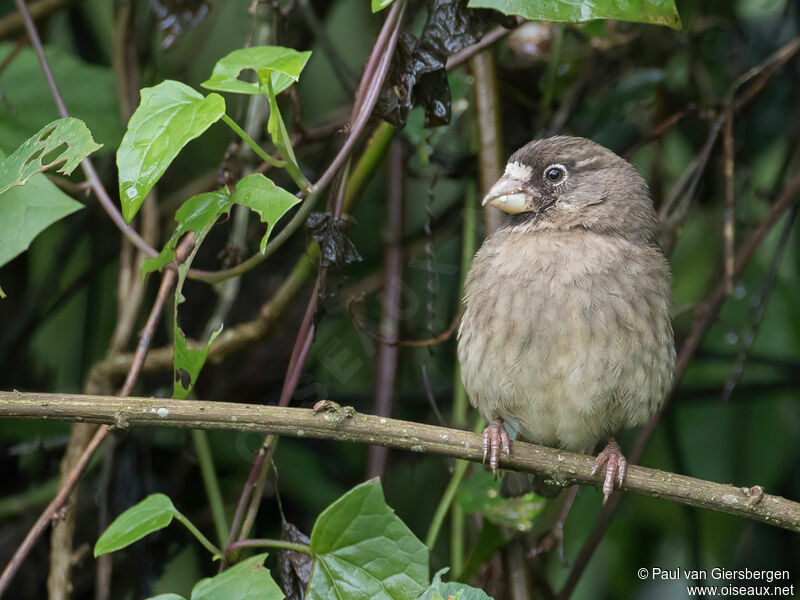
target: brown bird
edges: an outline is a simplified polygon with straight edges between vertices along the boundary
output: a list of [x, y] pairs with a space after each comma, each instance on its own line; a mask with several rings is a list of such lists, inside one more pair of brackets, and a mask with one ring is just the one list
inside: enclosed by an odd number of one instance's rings
[[484, 454], [496, 475], [500, 451], [510, 455], [509, 437], [579, 452], [590, 452], [598, 442], [608, 442], [596, 459], [593, 473], [605, 466], [604, 502], [625, 476], [626, 460], [613, 436], [621, 429], [645, 423], [660, 408], [673, 377], [675, 353], [670, 316], [671, 298], [669, 265], [655, 239], [659, 223], [645, 181], [627, 161], [589, 139], [559, 136], [530, 142], [510, 156], [503, 176], [494, 184], [482, 202], [514, 215], [509, 222], [490, 235], [476, 254], [466, 280], [465, 311], [459, 331], [458, 353], [463, 383], [473, 405], [490, 423], [484, 432]]

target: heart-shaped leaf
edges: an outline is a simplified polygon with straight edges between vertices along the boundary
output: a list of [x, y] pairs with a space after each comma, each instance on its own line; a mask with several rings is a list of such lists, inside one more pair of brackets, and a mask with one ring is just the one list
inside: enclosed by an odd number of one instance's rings
[[233, 567], [213, 577], [204, 579], [197, 583], [192, 590], [191, 600], [284, 600], [284, 595], [277, 584], [272, 578], [269, 571], [263, 564], [267, 553], [254, 556], [239, 563]]
[[[282, 92], [297, 81], [311, 53], [310, 51], [302, 52], [279, 46], [257, 46], [235, 50], [217, 62], [209, 79], [201, 84], [204, 88], [211, 90], [247, 94], [267, 94], [265, 82], [269, 78], [275, 94]], [[251, 84], [238, 78], [244, 70], [253, 70], [257, 76], [257, 81]]]
[[436, 573], [430, 586], [417, 600], [443, 600], [447, 599], [458, 600], [491, 600], [493, 599], [481, 590], [462, 583], [453, 582], [445, 583], [441, 581], [442, 575], [448, 571], [447, 567]]
[[0, 163], [0, 195], [12, 187], [24, 185], [29, 178], [38, 173], [58, 165], [58, 172], [69, 175], [85, 157], [101, 147], [93, 141], [90, 131], [80, 119], [68, 117], [51, 122], [17, 148], [11, 155]]
[[211, 94], [205, 97], [184, 83], [168, 80], [156, 86], [142, 89], [140, 104], [131, 118], [117, 153], [117, 164], [119, 171], [120, 199], [124, 218], [128, 223], [134, 217], [146, 196], [184, 146], [207, 130], [211, 125], [221, 118], [225, 111], [225, 100], [217, 94]]
[[127, 546], [153, 532], [162, 529], [170, 524], [177, 511], [170, 499], [166, 495], [158, 493], [149, 496], [117, 517], [100, 537], [94, 547], [94, 557], [115, 551]]
[[[26, 250], [37, 235], [53, 223], [82, 208], [82, 204], [69, 197], [43, 175], [38, 174], [31, 177], [24, 186], [15, 186], [0, 195], [0, 266], [4, 265]], [[0, 162], [4, 157], [0, 150]]]
[[273, 183], [270, 179], [261, 174], [249, 174], [236, 184], [232, 197], [234, 203], [246, 206], [258, 214], [263, 222], [267, 223], [267, 229], [260, 243], [260, 252], [264, 252], [274, 226], [281, 217], [291, 208], [299, 202], [299, 198]]
[[469, 0], [468, 7], [473, 8], [492, 8], [500, 11], [507, 15], [518, 15], [531, 20], [540, 20], [562, 22], [584, 22], [599, 19], [606, 19], [664, 25], [674, 29], [681, 29], [681, 23], [674, 0], [553, 0], [543, 1], [521, 0]]
[[306, 599], [311, 600], [327, 600], [331, 598], [347, 598], [353, 600], [405, 600], [418, 597], [429, 585], [428, 549], [422, 543], [385, 503], [381, 485], [377, 478], [356, 487], [337, 500], [320, 514], [312, 531], [310, 545], [315, 558], [312, 575]]

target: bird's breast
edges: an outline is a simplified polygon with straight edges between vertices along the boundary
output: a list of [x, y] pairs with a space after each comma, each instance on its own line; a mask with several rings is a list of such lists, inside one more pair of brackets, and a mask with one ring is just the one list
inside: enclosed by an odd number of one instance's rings
[[458, 351], [464, 385], [471, 400], [487, 419], [502, 417], [525, 438], [536, 442], [580, 450], [623, 427], [642, 423], [660, 406], [674, 367], [674, 349], [670, 319], [669, 269], [662, 254], [655, 248], [586, 232], [541, 232], [519, 235], [503, 230], [489, 238], [475, 256], [465, 287], [465, 312], [459, 334]]

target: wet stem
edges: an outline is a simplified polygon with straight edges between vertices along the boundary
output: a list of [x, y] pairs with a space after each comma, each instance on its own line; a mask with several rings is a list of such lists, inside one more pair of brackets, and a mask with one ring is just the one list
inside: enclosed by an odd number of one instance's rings
[[222, 551], [217, 548], [187, 517], [180, 512], [176, 510], [173, 516], [184, 525], [212, 555], [213, 559], [224, 559], [224, 555]]

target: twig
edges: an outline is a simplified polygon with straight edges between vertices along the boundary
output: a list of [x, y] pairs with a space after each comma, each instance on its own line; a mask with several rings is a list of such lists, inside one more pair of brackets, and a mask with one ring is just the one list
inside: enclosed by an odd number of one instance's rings
[[631, 146], [621, 155], [625, 158], [628, 159], [640, 149], [646, 145], [660, 138], [686, 117], [697, 111], [697, 105], [691, 104], [685, 108], [669, 116], [653, 128], [651, 132]]
[[399, 35], [399, 26], [405, 7], [405, 0], [397, 0], [393, 5], [383, 27], [393, 32], [378, 65], [378, 69], [373, 78], [368, 80], [370, 84], [365, 92], [363, 104], [359, 104], [357, 98], [356, 105], [361, 107], [344, 144], [320, 178], [305, 191], [297, 195], [306, 197], [303, 204], [287, 225], [276, 234], [268, 243], [263, 254], [256, 254], [231, 269], [216, 271], [192, 271], [192, 278], [212, 283], [216, 283], [225, 279], [243, 274], [261, 263], [289, 238], [306, 220], [312, 211], [318, 194], [326, 188], [349, 156], [365, 127], [370, 117], [389, 67], [390, 59]]
[[[343, 147], [317, 182], [310, 189], [306, 204], [338, 174], [371, 114], [388, 71], [392, 55], [399, 36], [400, 27], [406, 4], [406, 0], [397, 0], [392, 6], [368, 60], [354, 103], [353, 113], [355, 122]], [[295, 341], [279, 401], [279, 406], [286, 407], [294, 393], [314, 337], [316, 325], [314, 319], [320, 294], [324, 293], [327, 273], [327, 267], [319, 269], [316, 283]], [[255, 484], [245, 486], [237, 506], [243, 506], [245, 496], [250, 495], [248, 507], [239, 530], [234, 530], [231, 535], [239, 541], [247, 538], [254, 523], [267, 475], [270, 462], [266, 459], [257, 474]], [[344, 182], [340, 181], [333, 212], [336, 217], [341, 215], [347, 203], [348, 193]], [[274, 448], [273, 437], [268, 434], [262, 445], [262, 451], [268, 448], [268, 459]]]
[[727, 403], [742, 376], [746, 362], [759, 331], [762, 320], [765, 314], [771, 292], [775, 283], [780, 263], [785, 253], [798, 210], [799, 205], [795, 204], [790, 211], [771, 261], [768, 273], [752, 313], [752, 321], [749, 332], [744, 336], [742, 346], [731, 370], [731, 375], [725, 384], [722, 395], [722, 400]]
[[735, 231], [735, 200], [733, 120], [734, 122], [733, 99], [732, 96], [727, 103], [724, 113], [723, 142], [724, 157], [723, 159], [724, 191], [723, 227], [723, 273], [725, 284], [726, 294], [732, 294], [734, 284], [733, 280]]
[[488, 32], [476, 43], [466, 47], [455, 53], [449, 56], [446, 62], [446, 69], [450, 70], [462, 64], [486, 48], [510, 33], [514, 29], [508, 29], [504, 27], [496, 27]]
[[[39, 0], [33, 3], [27, 8], [33, 19], [39, 19], [59, 10], [63, 6], [67, 4], [72, 0]], [[17, 31], [25, 27], [24, 17], [19, 13], [11, 13], [0, 18], [0, 39], [4, 39]]]
[[338, 79], [347, 94], [352, 95], [356, 89], [355, 77], [350, 69], [341, 57], [332, 42], [309, 0], [299, 0], [298, 4], [301, 12], [309, 28], [315, 37]]
[[[110, 431], [109, 425], [103, 425], [95, 433], [70, 472], [65, 478], [58, 493], [38, 518], [0, 575], [0, 598], [6, 590], [10, 582], [35, 543], [68, 499], [95, 451]], [[145, 327], [142, 332], [136, 356], [119, 396], [124, 398], [129, 395], [140, 370], [151, 339], [167, 296], [177, 276], [177, 271], [171, 269], [164, 272], [162, 283]], [[180, 243], [176, 252], [176, 261], [182, 262], [188, 255], [194, 242], [192, 233]]]
[[437, 345], [449, 339], [457, 329], [462, 316], [461, 312], [457, 313], [453, 320], [445, 331], [436, 336], [419, 340], [403, 340], [397, 339], [371, 331], [363, 321], [361, 317], [356, 314], [353, 309], [356, 305], [362, 302], [364, 297], [364, 292], [355, 297], [351, 297], [347, 302], [347, 306], [354, 325], [372, 339], [382, 345], [390, 347], [427, 347]]
[[[355, 443], [379, 444], [420, 454], [435, 454], [479, 462], [483, 461], [482, 434], [352, 412], [335, 406], [320, 410], [242, 404], [233, 402], [185, 401], [170, 399], [32, 393], [0, 392], [0, 416], [18, 418], [46, 418], [59, 420], [92, 422], [125, 427], [141, 425], [273, 433], [282, 436], [333, 440]], [[631, 464], [626, 475], [622, 490], [735, 515], [794, 531], [800, 531], [800, 503], [765, 493], [757, 486], [746, 488], [712, 482]], [[515, 441], [511, 444], [511, 456], [501, 458], [501, 466], [519, 471], [534, 472], [559, 485], [568, 486], [575, 484], [601, 487], [602, 475], [591, 476], [594, 457]]]
[[[480, 188], [481, 195], [486, 193], [491, 186], [502, 174], [505, 160], [501, 137], [500, 110], [496, 76], [493, 57], [490, 51], [486, 50], [472, 57], [470, 61], [470, 65], [475, 81], [475, 89], [476, 117], [479, 142], [478, 156]], [[491, 233], [501, 225], [503, 219], [501, 210], [488, 206], [483, 209], [487, 233]]]
[[[629, 457], [629, 464], [635, 464], [639, 459], [662, 414], [668, 405], [689, 363], [699, 346], [704, 333], [713, 322], [722, 303], [726, 296], [726, 283], [722, 280], [697, 310], [690, 331], [678, 354], [672, 388], [661, 409], [643, 428], [638, 435], [633, 449]], [[738, 278], [766, 236], [784, 212], [796, 202], [796, 197], [800, 190], [800, 173], [797, 173], [787, 184], [779, 197], [771, 207], [769, 214], [765, 217], [740, 248], [734, 264], [734, 278]], [[613, 494], [603, 509], [592, 531], [585, 542], [574, 562], [572, 570], [559, 595], [560, 600], [566, 600], [570, 596], [596, 548], [609, 526], [621, 498], [621, 494]]]
[[[126, 224], [121, 214], [109, 196], [95, 170], [90, 158], [86, 158], [80, 163], [89, 184], [96, 195], [102, 207], [118, 228], [133, 244], [149, 257], [156, 257], [159, 253], [145, 241], [133, 228]], [[69, 116], [66, 106], [59, 91], [48, 62], [38, 33], [24, 0], [14, 0], [17, 8], [23, 19], [25, 27], [43, 71], [60, 116], [65, 117]]]
[[[395, 346], [400, 337], [400, 308], [403, 272], [403, 256], [402, 239], [404, 224], [404, 165], [403, 148], [399, 141], [395, 140], [390, 147], [388, 161], [388, 175], [384, 229], [384, 276], [381, 303], [380, 336], [382, 340], [378, 349], [375, 395], [373, 413], [382, 416], [391, 416], [394, 397], [394, 388], [397, 374], [398, 350]], [[367, 478], [382, 476], [385, 470], [388, 453], [386, 447], [370, 446], [367, 461]]]

